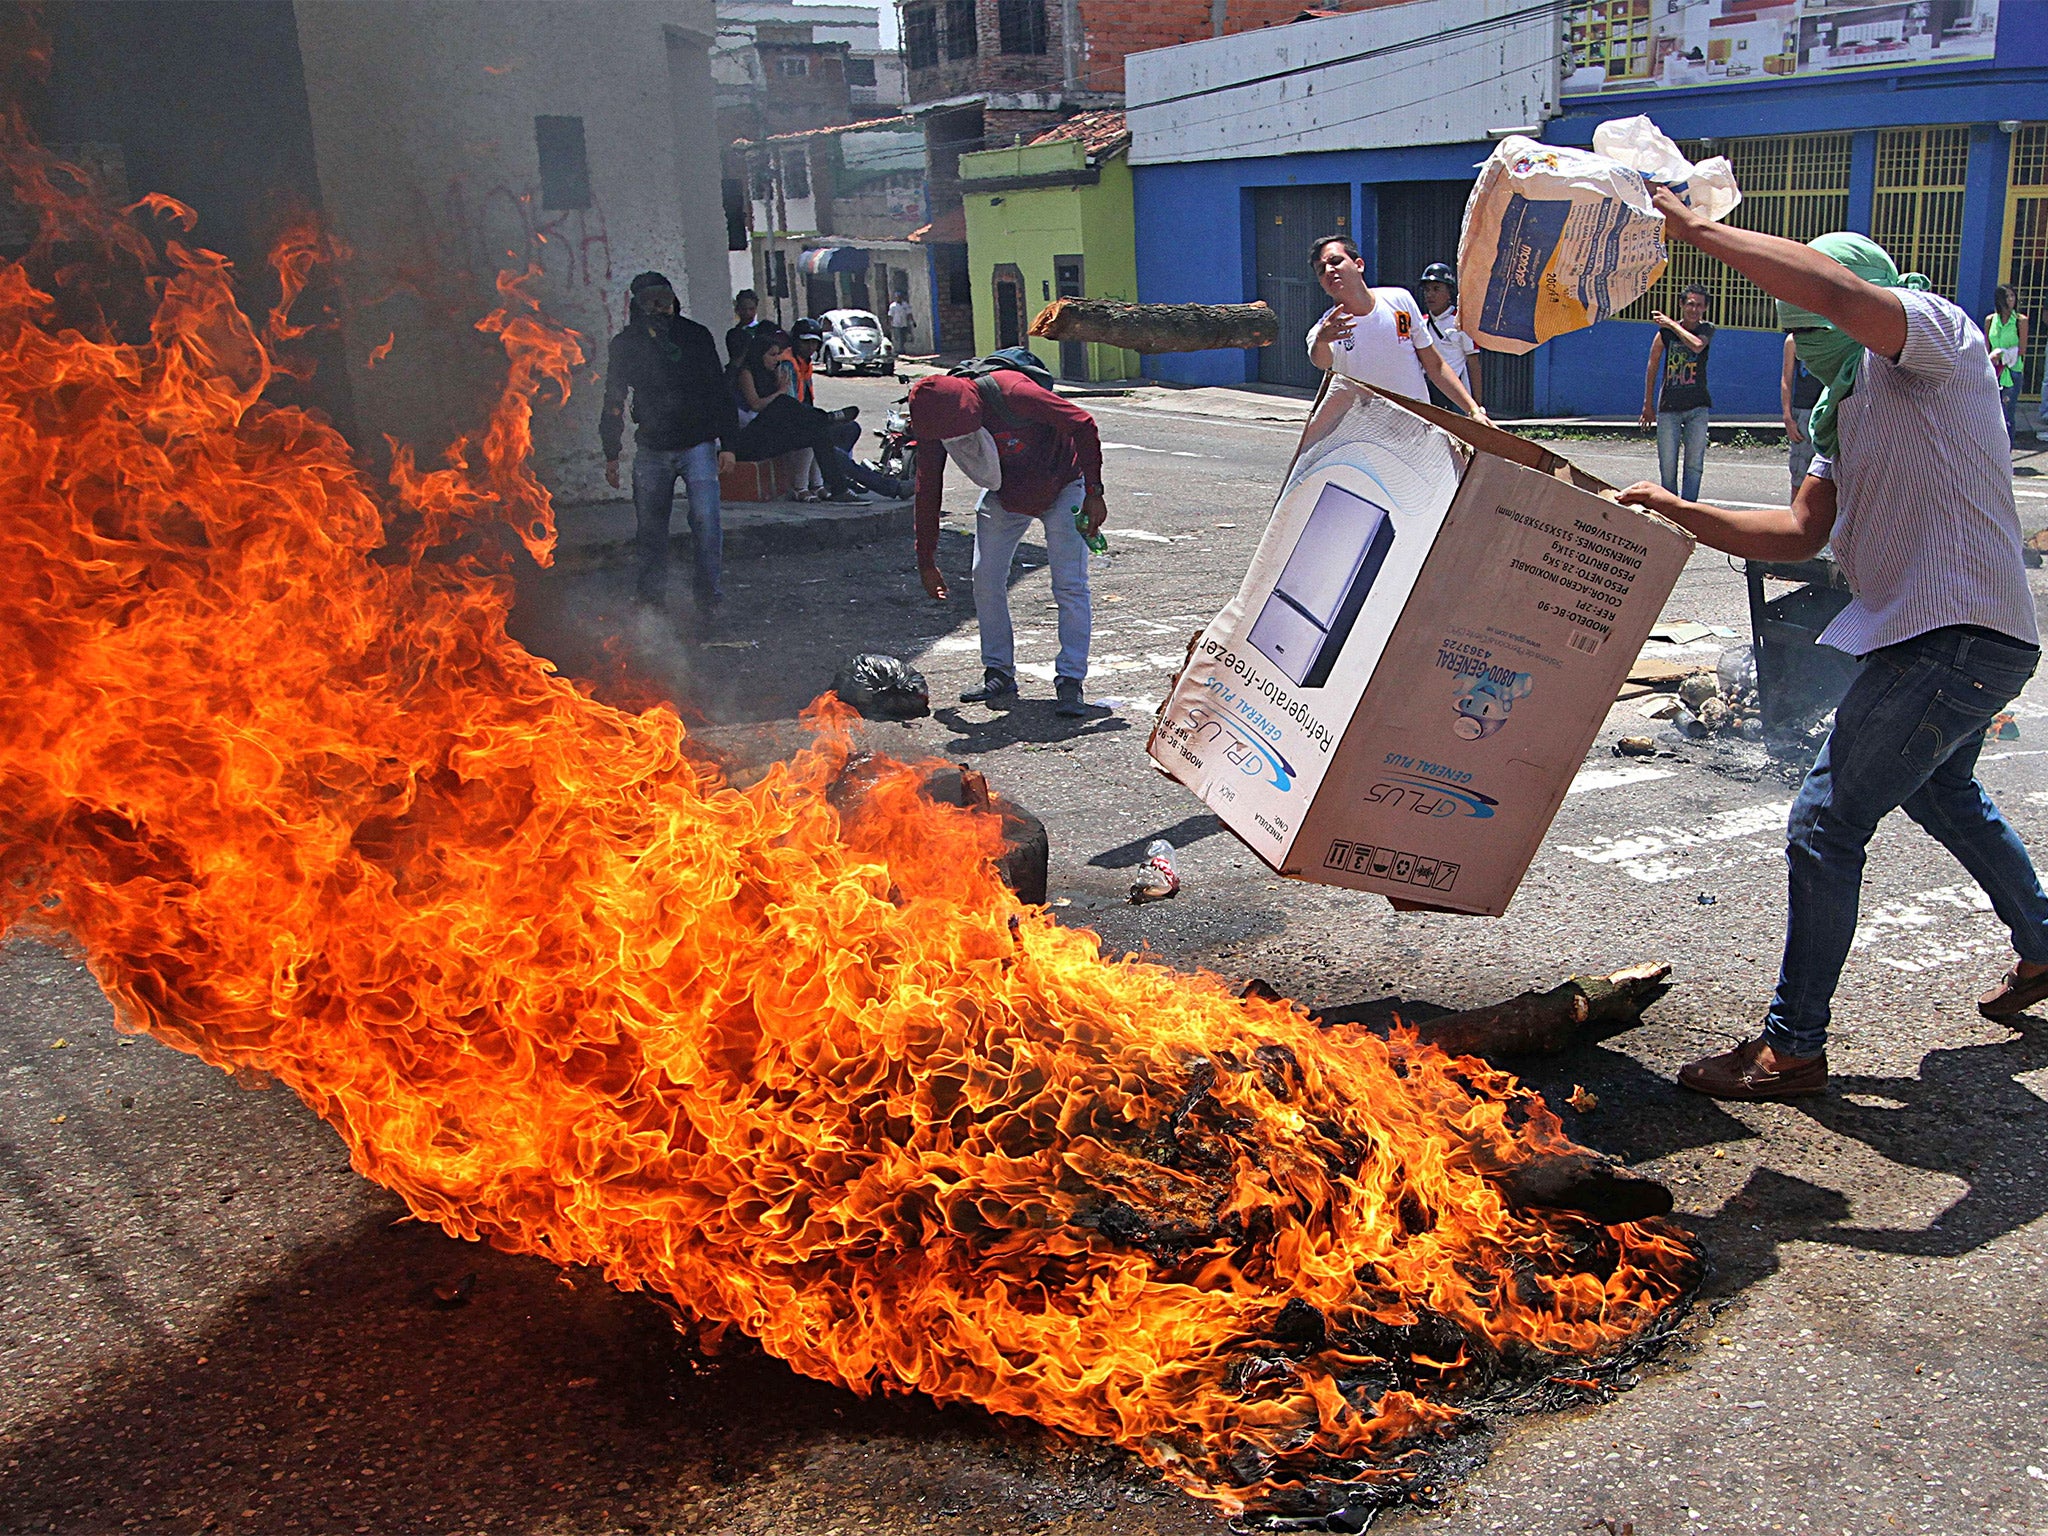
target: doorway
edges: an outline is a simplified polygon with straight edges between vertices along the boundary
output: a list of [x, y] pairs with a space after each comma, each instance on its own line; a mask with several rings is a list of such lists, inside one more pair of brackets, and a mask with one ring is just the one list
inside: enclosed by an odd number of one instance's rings
[[1310, 246], [1319, 236], [1352, 234], [1350, 223], [1352, 193], [1349, 184], [1256, 188], [1252, 192], [1257, 297], [1274, 310], [1279, 319], [1279, 341], [1258, 351], [1258, 376], [1261, 382], [1311, 388], [1320, 383], [1321, 374], [1309, 361], [1304, 338], [1329, 304], [1309, 269]]
[[[1083, 257], [1075, 255], [1054, 257], [1054, 292], [1056, 298], [1079, 298], [1084, 296]], [[1059, 373], [1062, 378], [1083, 382], [1089, 378], [1089, 360], [1087, 343], [1063, 340], [1059, 344]]]
[[992, 280], [998, 350], [1024, 346], [1026, 335], [1024, 284], [1021, 271], [1016, 264], [1006, 263], [995, 267]]
[[[1378, 275], [1381, 284], [1414, 289], [1421, 271], [1434, 261], [1456, 266], [1462, 219], [1473, 183], [1464, 180], [1377, 183]], [[1489, 415], [1504, 418], [1528, 417], [1533, 407], [1533, 357], [1483, 351], [1477, 355], [1483, 401]], [[1431, 395], [1439, 404], [1448, 405], [1431, 385]]]

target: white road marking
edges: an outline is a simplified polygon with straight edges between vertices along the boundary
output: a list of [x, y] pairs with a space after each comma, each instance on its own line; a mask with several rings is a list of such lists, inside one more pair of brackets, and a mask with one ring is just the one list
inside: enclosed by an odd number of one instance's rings
[[1908, 897], [1881, 902], [1866, 910], [1856, 932], [1854, 947], [1879, 963], [1901, 971], [1917, 973], [1963, 963], [1997, 959], [2010, 953], [2010, 936], [1992, 913], [1991, 901], [1973, 881], [1935, 887]]
[[[1105, 529], [1105, 536], [1111, 533], [1122, 539], [1171, 545], [1176, 540], [1176, 536], [1163, 535], [1144, 529], [1124, 525]], [[1186, 539], [1192, 535], [1177, 536]]]
[[1204, 454], [1185, 450], [1174, 450], [1124, 442], [1107, 441], [1099, 443], [1102, 450], [1119, 450], [1161, 454], [1171, 456], [1214, 459], [1221, 456]]
[[1633, 878], [1648, 883], [1664, 883], [1782, 856], [1784, 823], [1792, 802], [1787, 799], [1731, 809], [1693, 826], [1651, 825], [1614, 837], [1599, 836], [1586, 843], [1561, 845], [1563, 851], [1592, 864], [1614, 864]]
[[1568, 796], [1581, 794], [1631, 784], [1644, 783], [1675, 777], [1675, 771], [1642, 763], [1605, 768], [1582, 769], [1575, 777], [1567, 791]]

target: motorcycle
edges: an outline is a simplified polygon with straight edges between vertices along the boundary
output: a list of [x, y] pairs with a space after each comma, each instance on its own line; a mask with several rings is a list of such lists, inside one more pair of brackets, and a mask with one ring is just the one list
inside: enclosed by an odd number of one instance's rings
[[906, 393], [891, 406], [878, 433], [876, 467], [886, 474], [905, 481], [912, 479], [912, 470], [909, 428], [908, 398]]

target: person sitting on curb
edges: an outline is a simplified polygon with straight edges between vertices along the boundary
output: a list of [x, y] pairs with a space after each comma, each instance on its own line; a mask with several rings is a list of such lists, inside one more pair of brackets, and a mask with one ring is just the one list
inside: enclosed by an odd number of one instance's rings
[[1660, 187], [1653, 195], [1668, 232], [1736, 270], [1777, 301], [1777, 319], [1824, 388], [1809, 421], [1817, 454], [1789, 509], [1729, 510], [1690, 501], [1647, 481], [1620, 492], [1620, 500], [1670, 517], [1711, 547], [1749, 560], [1803, 561], [1830, 544], [1853, 598], [1820, 639], [1862, 660], [1789, 813], [1789, 915], [1778, 987], [1758, 1037], [1681, 1069], [1681, 1085], [1723, 1100], [1783, 1099], [1824, 1090], [1832, 997], [1855, 936], [1867, 845], [1883, 818], [1900, 807], [1962, 862], [2010, 931], [2018, 959], [2001, 984], [1977, 1000], [1984, 1016], [2010, 1018], [2048, 996], [2048, 901], [2025, 846], [1974, 775], [1986, 728], [2024, 685], [2040, 661], [2035, 611], [2023, 559], [1996, 380], [1983, 331], [1915, 273], [1901, 277], [1885, 251], [1858, 234], [1824, 234], [1807, 245], [1710, 221]]
[[1358, 247], [1346, 236], [1328, 236], [1314, 243], [1310, 264], [1333, 305], [1307, 334], [1311, 364], [1418, 401], [1425, 401], [1432, 381], [1460, 412], [1490, 425], [1490, 419], [1434, 345], [1422, 308], [1405, 288], [1367, 286]]
[[1088, 714], [1083, 694], [1092, 626], [1086, 542], [1106, 520], [1099, 432], [1091, 415], [1015, 370], [1001, 369], [979, 380], [942, 374], [918, 380], [909, 392], [909, 421], [915, 456], [916, 559], [922, 583], [932, 599], [943, 602], [949, 593], [936, 562], [944, 473], [949, 458], [981, 489], [976, 511], [972, 580], [984, 673], [982, 685], [961, 694], [962, 702], [994, 703], [1018, 697], [1007, 580], [1017, 547], [1034, 524], [1042, 525], [1058, 618], [1059, 652], [1055, 667], [1056, 713], [1073, 718]]
[[[847, 480], [858, 489], [893, 500], [908, 499], [909, 487], [903, 481], [854, 458], [852, 452], [863, 431], [858, 424], [858, 407], [850, 405], [826, 411], [840, 467]], [[815, 408], [815, 360], [823, 343], [823, 327], [814, 318], [795, 321], [789, 331], [796, 382], [796, 396], [802, 404]], [[813, 488], [822, 482], [822, 470], [813, 463]], [[799, 499], [823, 499], [820, 495], [799, 494]]]
[[740, 462], [759, 462], [809, 447], [826, 486], [828, 502], [858, 504], [864, 499], [851, 487], [831, 437], [832, 422], [826, 413], [799, 401], [789, 334], [776, 330], [756, 335], [732, 372], [740, 406], [740, 428], [732, 446]]
[[636, 516], [637, 593], [641, 602], [657, 607], [665, 603], [676, 482], [683, 480], [692, 532], [696, 599], [700, 616], [707, 616], [720, 600], [722, 543], [719, 473], [732, 465], [738, 423], [710, 331], [679, 314], [677, 297], [665, 275], [646, 271], [633, 278], [629, 291], [630, 322], [609, 344], [599, 428], [607, 484], [618, 489], [625, 408], [630, 394], [636, 436], [631, 485]]

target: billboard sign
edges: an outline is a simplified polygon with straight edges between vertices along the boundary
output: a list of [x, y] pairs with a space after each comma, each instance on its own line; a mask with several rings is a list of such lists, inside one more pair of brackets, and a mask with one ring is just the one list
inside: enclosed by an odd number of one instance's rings
[[1885, 5], [1859, 0], [1573, 0], [1565, 6], [1563, 95], [1580, 96], [1612, 92], [1835, 77], [1850, 71], [1992, 60], [1996, 44], [1997, 0], [1899, 0]]

